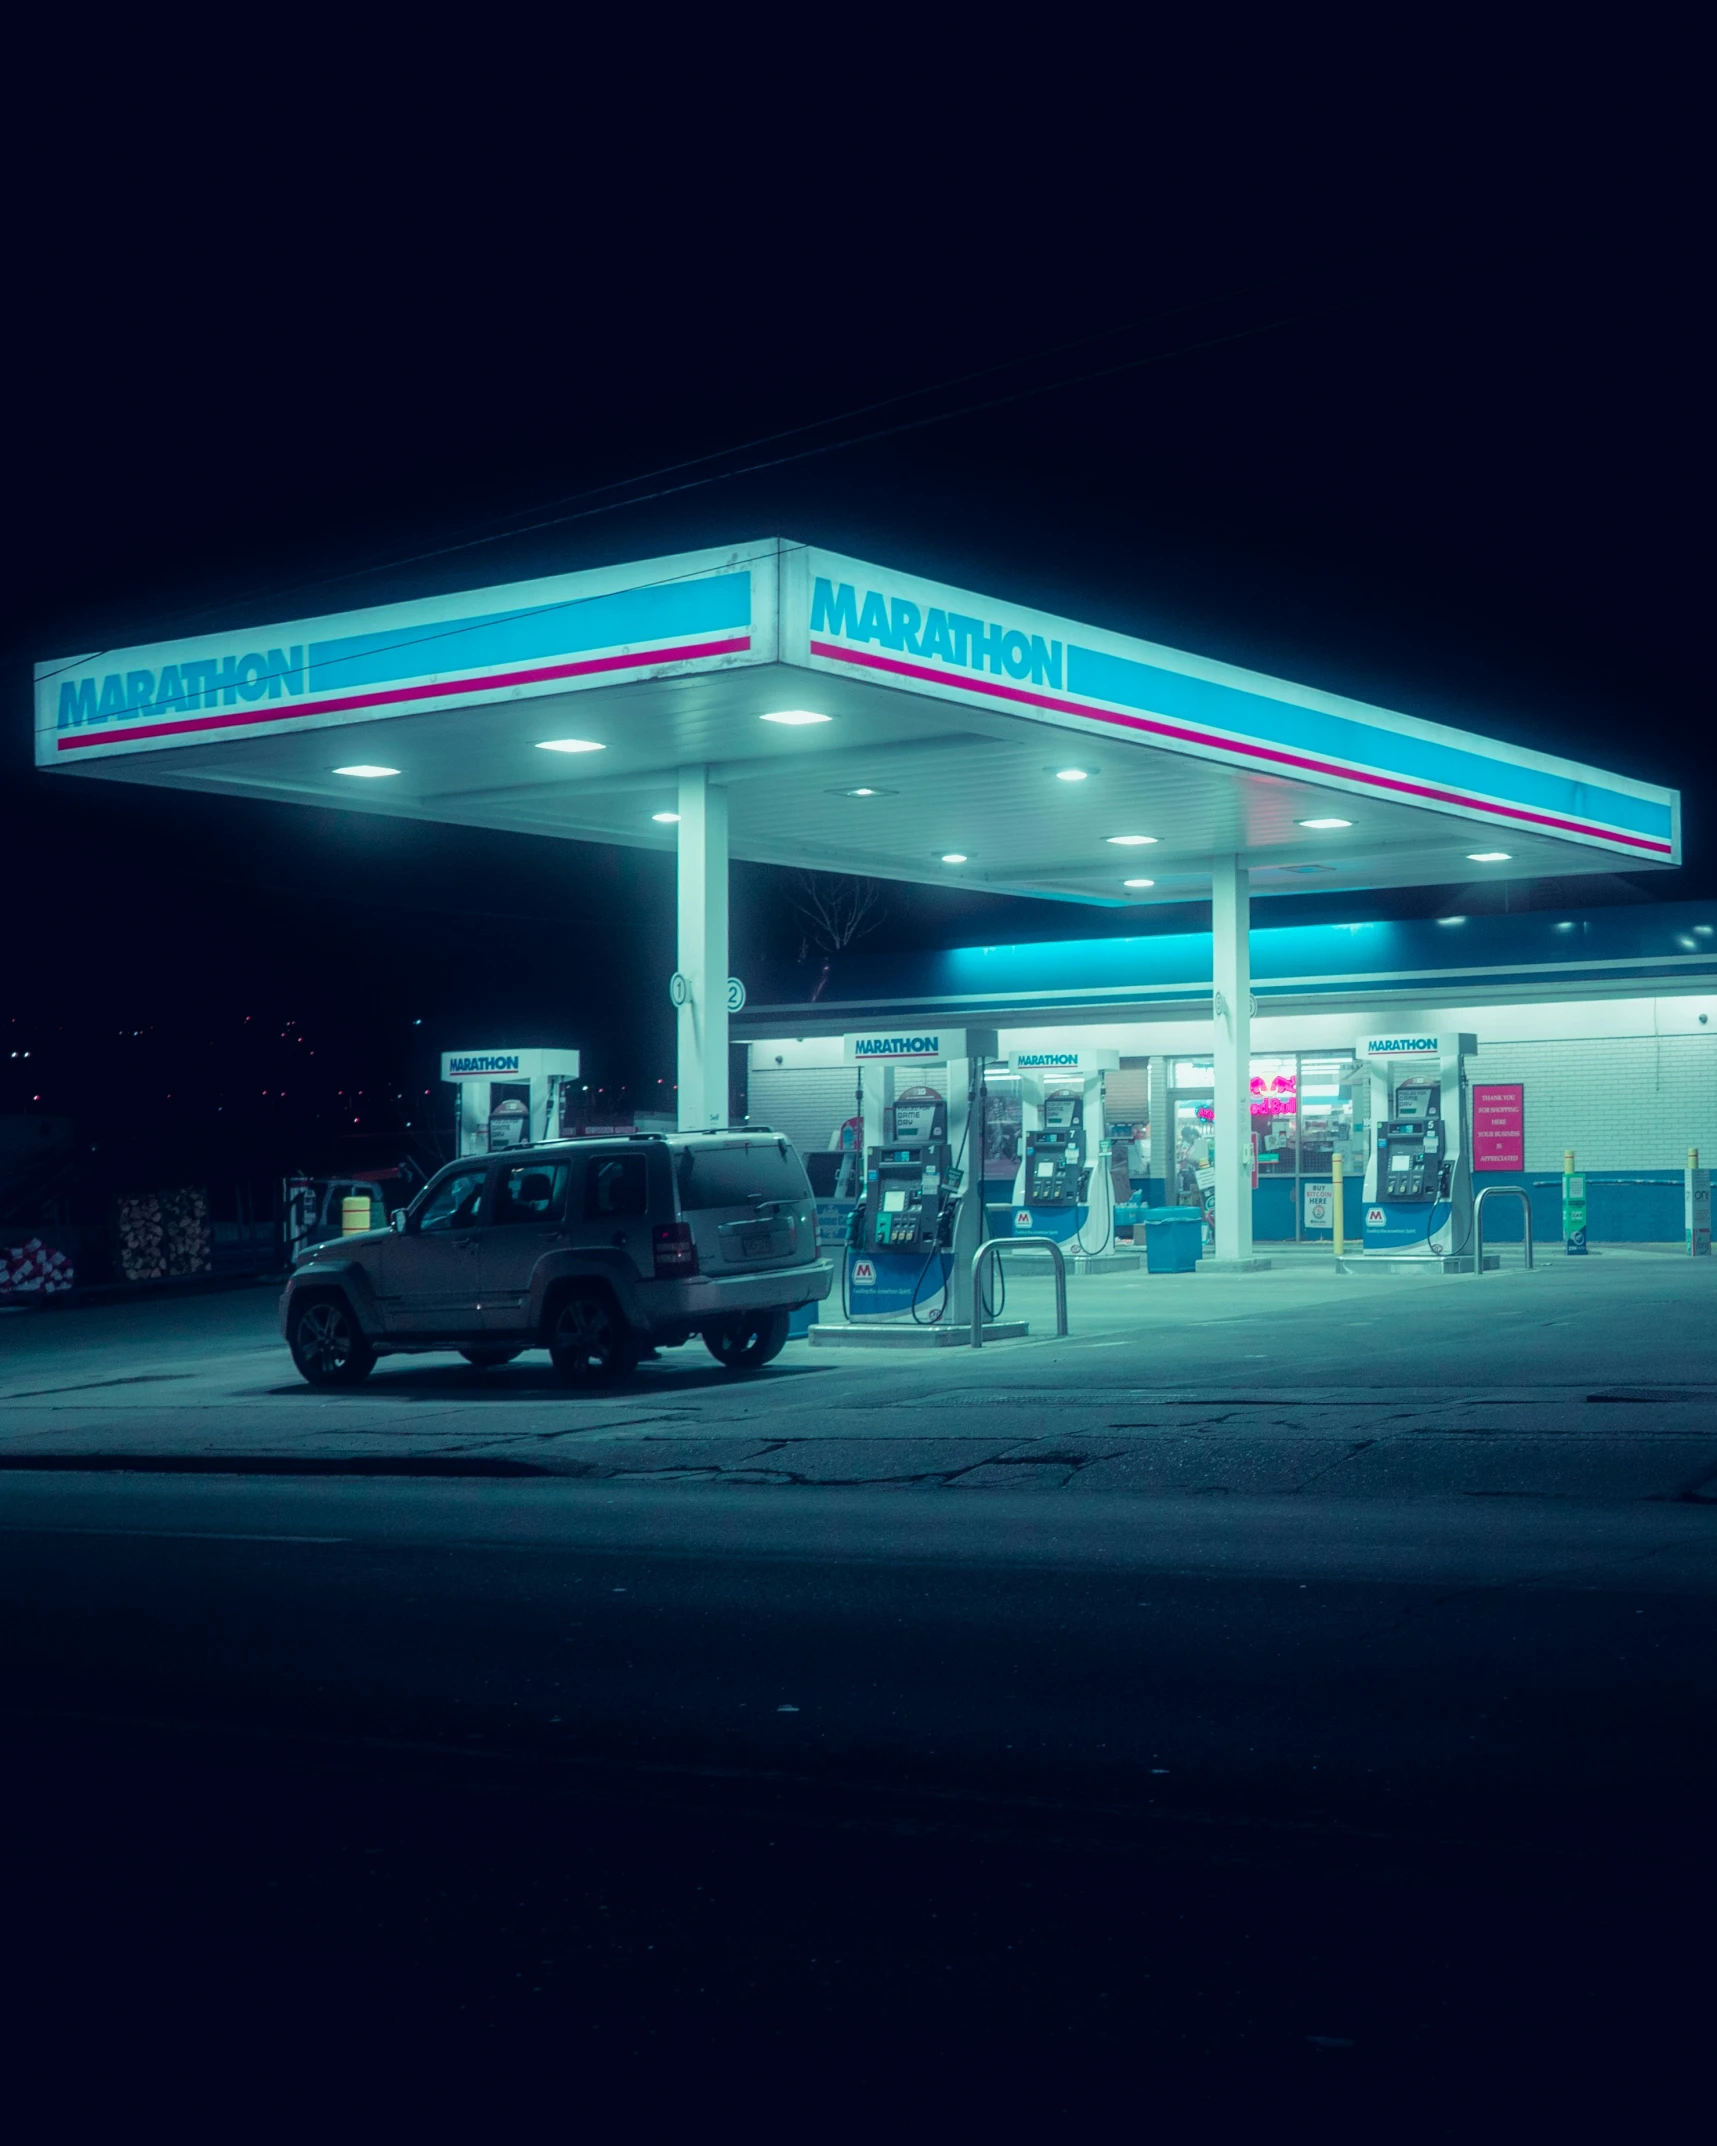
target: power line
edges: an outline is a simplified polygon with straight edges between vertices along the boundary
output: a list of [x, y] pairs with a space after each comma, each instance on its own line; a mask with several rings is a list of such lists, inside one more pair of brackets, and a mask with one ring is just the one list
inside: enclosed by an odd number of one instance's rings
[[[941, 411], [694, 478], [631, 497], [557, 514], [366, 567], [254, 592], [231, 603], [258, 601], [401, 568], [646, 504], [742, 476], [781, 467], [1003, 407], [1046, 394], [1143, 369], [1181, 357], [1250, 340], [1333, 313], [1351, 310], [1368, 301], [1357, 297], [1333, 307], [1316, 307], [1218, 336], [1203, 338], [1160, 351]], [[837, 416], [791, 428], [632, 478], [571, 495], [570, 499], [591, 498], [604, 491], [674, 473], [778, 440], [797, 436], [862, 415], [1041, 360], [1165, 318], [1176, 317], [1245, 293], [1238, 292], [1172, 309], [1117, 328], [1105, 329], [1022, 357], [960, 375], [933, 386], [888, 397]], [[43, 683], [113, 652], [104, 648], [40, 675]], [[422, 636], [423, 643], [472, 630], [468, 621]], [[696, 578], [705, 570], [701, 568], [636, 586], [669, 586], [674, 580]], [[212, 608], [182, 615], [183, 626], [218, 614]], [[531, 612], [567, 607], [585, 599], [567, 598], [564, 605], [531, 606]], [[1258, 284], [1246, 287], [1247, 292], [1269, 286]], [[398, 645], [408, 647], [421, 644], [406, 642]]]

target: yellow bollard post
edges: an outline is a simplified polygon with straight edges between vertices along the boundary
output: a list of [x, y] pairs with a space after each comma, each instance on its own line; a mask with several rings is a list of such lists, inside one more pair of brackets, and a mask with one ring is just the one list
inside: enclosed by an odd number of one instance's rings
[[1344, 1158], [1338, 1153], [1332, 1157], [1333, 1228], [1332, 1236], [1334, 1254], [1339, 1260], [1344, 1254], [1344, 1219], [1343, 1210], [1344, 1188]]

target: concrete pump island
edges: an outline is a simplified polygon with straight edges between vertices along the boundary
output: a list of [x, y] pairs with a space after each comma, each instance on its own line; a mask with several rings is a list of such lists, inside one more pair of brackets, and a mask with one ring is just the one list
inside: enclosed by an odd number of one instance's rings
[[[673, 852], [678, 864], [678, 943], [661, 951], [662, 987], [677, 1008], [678, 1132], [774, 1127], [807, 1162], [822, 1253], [839, 1268], [814, 1344], [1007, 1339], [997, 1285], [1027, 1245], [1120, 1325], [1172, 1272], [1243, 1278], [1321, 1243], [1324, 1275], [1483, 1276], [1484, 1248], [1536, 1228], [1538, 1257], [1605, 1239], [1709, 1250], [1709, 1177], [1692, 1151], [1717, 1141], [1711, 1014], [1717, 1010], [1717, 919], [1700, 904], [1274, 930], [1252, 908], [1272, 895], [1651, 871], [1680, 863], [1680, 804], [1675, 791], [779, 538], [37, 665], [36, 761], [44, 771]], [[845, 963], [814, 1005], [763, 1002], [730, 972], [729, 859], [1132, 910], [1134, 937]], [[564, 1138], [579, 1056], [445, 1038], [461, 1157]], [[1610, 1106], [1643, 1048], [1655, 1065], [1648, 1154], [1621, 1151]], [[1210, 934], [1149, 934], [1152, 907], [1207, 899]], [[735, 1117], [732, 1054], [743, 1046], [747, 1109]]]

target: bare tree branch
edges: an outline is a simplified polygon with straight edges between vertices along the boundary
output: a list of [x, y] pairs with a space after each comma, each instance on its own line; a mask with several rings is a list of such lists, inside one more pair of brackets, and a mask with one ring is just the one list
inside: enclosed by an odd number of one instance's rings
[[863, 877], [802, 871], [792, 875], [787, 894], [788, 903], [803, 923], [801, 961], [812, 951], [825, 955], [838, 952], [879, 927], [888, 912], [882, 883]]

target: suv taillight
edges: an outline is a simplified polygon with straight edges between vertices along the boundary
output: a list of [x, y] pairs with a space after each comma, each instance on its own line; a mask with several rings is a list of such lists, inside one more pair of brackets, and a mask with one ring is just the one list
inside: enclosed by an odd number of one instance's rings
[[654, 1232], [654, 1270], [657, 1278], [681, 1277], [696, 1274], [698, 1270], [698, 1255], [689, 1223], [681, 1222], [658, 1226]]

